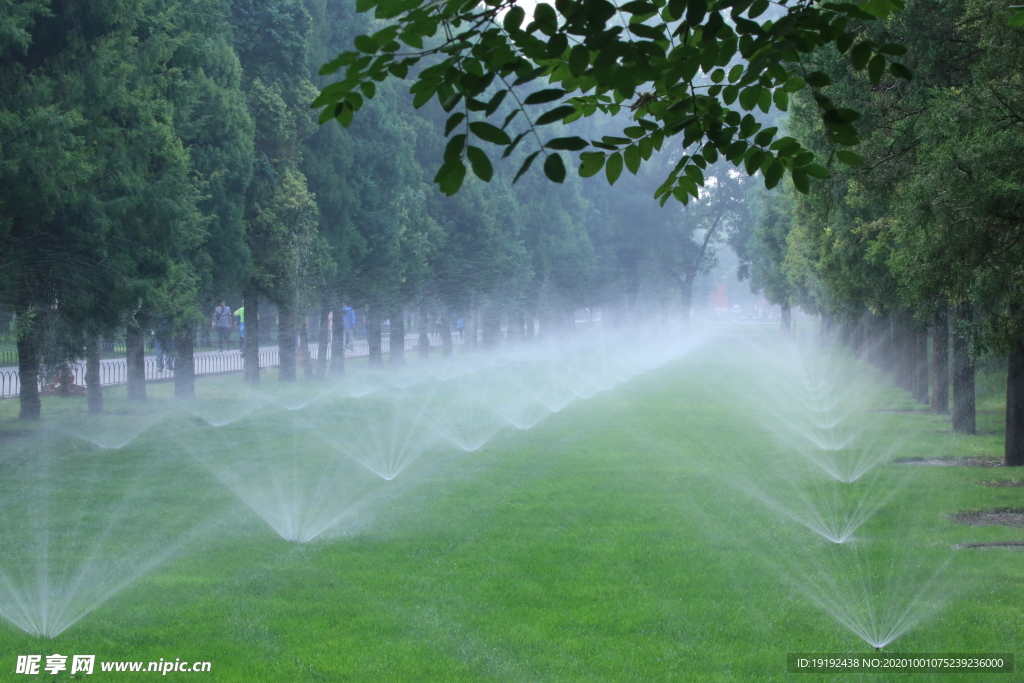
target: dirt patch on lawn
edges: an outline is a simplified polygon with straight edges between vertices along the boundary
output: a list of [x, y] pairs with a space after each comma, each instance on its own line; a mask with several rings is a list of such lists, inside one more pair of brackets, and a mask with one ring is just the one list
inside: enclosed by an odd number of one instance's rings
[[1016, 487], [1024, 488], [1024, 480], [984, 480], [979, 482], [980, 484], [991, 487], [1001, 488], [1005, 487], [1018, 488]]
[[951, 521], [972, 526], [1003, 526], [1015, 528], [1024, 528], [1024, 509], [1014, 508], [1001, 508], [992, 510], [974, 511], [962, 511], [950, 516]]
[[1002, 460], [998, 458], [974, 457], [909, 457], [895, 459], [893, 462], [900, 464], [938, 466], [961, 467], [998, 467], [1002, 466]]
[[1024, 550], [1024, 541], [1000, 541], [996, 542], [972, 543], [963, 543], [952, 546], [955, 549], [980, 548], [1003, 548], [1020, 549]]

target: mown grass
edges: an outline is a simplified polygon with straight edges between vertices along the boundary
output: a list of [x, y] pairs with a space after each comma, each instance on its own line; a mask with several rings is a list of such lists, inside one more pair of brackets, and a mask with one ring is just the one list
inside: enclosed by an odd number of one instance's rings
[[[576, 402], [526, 432], [504, 431], [475, 454], [434, 447], [392, 482], [379, 481], [366, 491], [365, 520], [339, 535], [302, 544], [285, 542], [202, 466], [195, 453], [214, 442], [230, 456], [231, 430], [259, 429], [269, 449], [287, 458], [310, 450], [309, 432], [335, 418], [318, 403], [303, 411], [264, 410], [218, 431], [181, 412], [160, 420], [118, 452], [81, 445], [58, 460], [116, 455], [136, 472], [152, 465], [151, 506], [195, 532], [172, 557], [125, 588], [55, 639], [34, 638], [0, 622], [5, 653], [2, 670], [13, 671], [16, 654], [86, 653], [104, 660], [186, 659], [212, 661], [212, 674], [172, 674], [175, 678], [224, 681], [516, 681], [785, 680], [787, 652], [874, 652], [799, 588], [798, 571], [830, 571], [833, 547], [783, 516], [745, 497], [737, 483], [770, 483], [801, 465], [763, 410], [773, 398], [756, 380], [775, 353], [774, 340], [719, 338], [690, 354], [588, 400]], [[1022, 538], [1020, 530], [958, 526], [946, 516], [964, 508], [1024, 507], [1024, 489], [985, 487], [980, 480], [1016, 477], [1003, 469], [885, 465], [878, 469], [878, 483], [897, 492], [864, 526], [853, 546], [881, 572], [891, 566], [913, 570], [877, 590], [876, 600], [898, 599], [919, 588], [920, 564], [951, 561], [934, 586], [946, 597], [938, 611], [886, 648], [890, 652], [1019, 652], [1024, 582], [1019, 553], [1011, 550], [952, 550], [960, 542]], [[874, 412], [868, 416], [874, 442], [892, 444], [894, 456], [998, 456], [1002, 446], [998, 396], [993, 391], [979, 398], [980, 436], [954, 436], [943, 419], [922, 413]], [[6, 443], [35, 443], [35, 430], [57, 430], [82, 418], [82, 402], [46, 398], [44, 425], [12, 428], [14, 401], [0, 403]], [[117, 388], [107, 391], [108, 409], [130, 422], [173, 405], [171, 384], [151, 385], [148, 405], [132, 405]], [[874, 408], [911, 409], [913, 404], [869, 367], [853, 374]], [[198, 393], [205, 400], [230, 400], [243, 390], [237, 377], [201, 380]], [[980, 674], [915, 674], [921, 680], [987, 680]], [[806, 680], [849, 680], [859, 676], [803, 674]], [[113, 477], [95, 485], [114, 494], [120, 483]], [[132, 675], [95, 673], [90, 680], [119, 680]], [[67, 448], [71, 436], [60, 436], [53, 448]], [[71, 497], [50, 505], [81, 505]]]

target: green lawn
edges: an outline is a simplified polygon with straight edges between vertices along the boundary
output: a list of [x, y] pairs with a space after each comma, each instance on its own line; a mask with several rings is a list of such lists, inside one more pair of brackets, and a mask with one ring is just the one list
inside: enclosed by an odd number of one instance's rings
[[[995, 479], [1021, 479], [1014, 471], [889, 463], [894, 457], [997, 456], [1001, 453], [1001, 416], [997, 392], [982, 393], [980, 436], [952, 435], [947, 421], [914, 410], [887, 378], [841, 354], [802, 361], [772, 336], [724, 336], [587, 398], [575, 400], [526, 431], [505, 428], [474, 453], [404, 431], [372, 429], [411, 414], [420, 423], [486, 434], [493, 425], [477, 409], [482, 388], [496, 401], [527, 388], [556, 393], [545, 379], [560, 363], [535, 361], [483, 366], [458, 377], [454, 369], [439, 373], [449, 379], [416, 382], [416, 367], [390, 384], [352, 363], [351, 392], [301, 382], [282, 391], [269, 373], [256, 393], [247, 392], [238, 377], [206, 378], [197, 385], [202, 401], [186, 410], [170, 399], [171, 384], [152, 385], [146, 405], [128, 404], [120, 387], [106, 391], [110, 414], [99, 424], [75, 400], [45, 399], [45, 420], [28, 428], [15, 422], [17, 402], [0, 402], [0, 569], [28, 584], [45, 545], [53, 584], [75, 574], [83, 556], [94, 555], [77, 592], [100, 604], [53, 639], [29, 635], [1, 620], [2, 669], [13, 673], [17, 654], [97, 654], [97, 661], [178, 659], [212, 662], [212, 673], [172, 673], [172, 678], [219, 681], [787, 681], [786, 655], [791, 652], [871, 654], [875, 650], [834, 617], [910, 606], [910, 617], [921, 620], [885, 648], [886, 652], [1020, 652], [1024, 572], [1018, 550], [952, 550], [963, 541], [1021, 540], [1022, 532], [1001, 528], [956, 525], [946, 516], [961, 510], [1024, 506], [1024, 488], [990, 488], [978, 482]], [[793, 426], [808, 424], [801, 401], [809, 395], [794, 371], [811, 368], [809, 377], [825, 398], [836, 400], [831, 413], [856, 427], [858, 458], [884, 452], [884, 463], [847, 485], [832, 481], [802, 455], [814, 453]], [[830, 505], [851, 510], [862, 500], [882, 501], [853, 536], [853, 541], [836, 547], [790, 518]], [[373, 451], [372, 439], [403, 433], [402, 443], [385, 445], [401, 472], [386, 482], [350, 457]], [[267, 520], [301, 520], [302, 530], [338, 521], [305, 544], [284, 540]], [[915, 674], [915, 680], [1013, 680], [1013, 674]], [[615, 369], [615, 360], [587, 359], [592, 376]], [[801, 680], [849, 680], [858, 674], [803, 675]], [[98, 672], [82, 680], [125, 680], [126, 674]]]

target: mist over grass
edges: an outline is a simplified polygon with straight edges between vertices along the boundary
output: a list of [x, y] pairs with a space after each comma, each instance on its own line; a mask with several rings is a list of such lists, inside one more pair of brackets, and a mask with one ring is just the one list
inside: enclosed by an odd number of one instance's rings
[[[79, 616], [48, 642], [17, 621], [11, 590], [0, 590], [3, 638], [15, 652], [90, 652], [111, 660], [212, 660], [217, 680], [481, 680], [782, 680], [787, 652], [872, 652], [874, 643], [899, 652], [1013, 652], [1022, 644], [1013, 624], [1021, 598], [1019, 561], [1014, 553], [953, 551], [955, 543], [1015, 537], [1012, 530], [958, 526], [945, 517], [960, 509], [1014, 504], [1020, 490], [983, 488], [976, 480], [1007, 475], [968, 468], [923, 468], [891, 463], [893, 457], [998, 454], [998, 436], [955, 437], [937, 416], [896, 412], [910, 400], [840, 351], [758, 338], [723, 336], [658, 356], [655, 345], [584, 344], [560, 355], [556, 349], [416, 361], [398, 372], [372, 373], [354, 363], [339, 384], [302, 383], [282, 389], [268, 372], [259, 388], [247, 388], [236, 376], [201, 380], [197, 403], [174, 402], [167, 385], [153, 385], [147, 405], [130, 405], [108, 390], [109, 422], [87, 424], [84, 405], [58, 401], [34, 434], [6, 437], [2, 468], [3, 569], [18, 595], [37, 594], [44, 558], [50, 564], [50, 589], [70, 585], [81, 595]], [[856, 422], [855, 437], [865, 453], [884, 443], [887, 455], [856, 480], [841, 481], [810, 460], [801, 392], [820, 398], [834, 416]], [[508, 418], [477, 450], [462, 448], [456, 440], [491, 432], [501, 415], [525, 403], [544, 415], [526, 430]], [[859, 522], [839, 545], [803, 522], [814, 518]], [[40, 529], [63, 559], [38, 552]], [[573, 395], [556, 413], [543, 401]], [[76, 582], [84, 565], [99, 579]], [[105, 587], [100, 595], [80, 590], [85, 584]]]

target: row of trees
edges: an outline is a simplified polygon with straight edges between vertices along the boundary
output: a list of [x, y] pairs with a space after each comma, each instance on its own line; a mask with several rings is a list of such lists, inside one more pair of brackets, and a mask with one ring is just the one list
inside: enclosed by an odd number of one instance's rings
[[[103, 411], [98, 372], [101, 338], [124, 335], [128, 344], [130, 396], [144, 399], [144, 340], [150, 330], [173, 332], [177, 349], [176, 396], [194, 396], [191, 357], [196, 326], [207, 324], [215, 301], [244, 298], [248, 340], [260, 339], [260, 302], [271, 302], [276, 312], [283, 381], [294, 380], [306, 341], [303, 319], [320, 316], [321, 349], [327, 346], [327, 315], [339, 320], [341, 301], [368, 309], [372, 364], [381, 365], [380, 321], [392, 319], [392, 334], [404, 338], [402, 310], [418, 310], [420, 320], [447, 319], [453, 310], [468, 319], [472, 343], [479, 323], [484, 345], [496, 344], [501, 320], [508, 319], [510, 337], [531, 336], [538, 317], [544, 329], [559, 329], [576, 306], [606, 307], [622, 322], [644, 307], [690, 306], [695, 278], [714, 263], [714, 244], [747, 219], [742, 199], [746, 179], [722, 164], [708, 167], [709, 193], [689, 205], [660, 211], [649, 198], [662, 179], [633, 168], [613, 195], [575, 178], [556, 188], [534, 173], [513, 184], [512, 166], [477, 160], [475, 172], [490, 184], [469, 178], [455, 197], [442, 196], [430, 183], [445, 147], [445, 113], [439, 105], [413, 111], [402, 88], [390, 83], [363, 86], [367, 102], [350, 126], [318, 125], [310, 104], [325, 84], [318, 67], [351, 46], [356, 35], [381, 27], [344, 0], [142, 0], [83, 3], [66, 0], [10, 0], [0, 19], [0, 305], [15, 312], [23, 418], [38, 419], [41, 407], [35, 381], [42, 368], [85, 356], [91, 410]], [[245, 348], [247, 380], [258, 381], [257, 342]], [[344, 373], [344, 354], [336, 347], [331, 373]], [[653, 169], [663, 174], [675, 160], [667, 155]], [[401, 363], [401, 344], [395, 344], [390, 360]], [[322, 377], [328, 370], [323, 362], [311, 372]]]
[[[755, 286], [763, 287], [769, 299], [784, 306], [799, 305], [835, 320], [856, 350], [895, 372], [898, 382], [940, 413], [949, 411], [949, 353], [952, 344], [953, 431], [971, 433], [975, 431], [973, 358], [987, 352], [1008, 358], [1005, 465], [1024, 465], [1024, 163], [1024, 31], [1002, 3], [991, 0], [912, 0], [905, 11], [862, 28], [876, 42], [903, 44], [915, 78], [910, 82], [887, 77], [872, 85], [852, 60], [827, 49], [815, 53], [812, 66], [827, 74], [830, 85], [821, 92], [856, 122], [863, 136], [855, 164], [801, 196], [789, 189], [756, 198], [760, 208], [750, 248]], [[816, 103], [798, 96], [789, 119], [790, 130], [821, 155], [829, 155], [831, 132], [816, 120]], [[932, 360], [928, 361], [930, 333]]]

